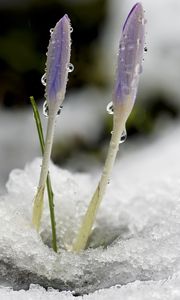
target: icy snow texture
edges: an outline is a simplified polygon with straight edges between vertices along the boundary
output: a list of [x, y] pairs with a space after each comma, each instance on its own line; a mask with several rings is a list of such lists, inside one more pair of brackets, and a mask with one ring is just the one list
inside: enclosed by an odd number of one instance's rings
[[[132, 150], [125, 154], [121, 153], [116, 165], [111, 183], [108, 188], [106, 195], [101, 207], [91, 241], [91, 245], [98, 247], [89, 249], [78, 255], [61, 250], [59, 254], [55, 254], [48, 246], [44, 245], [40, 238], [30, 225], [32, 201], [39, 172], [40, 160], [36, 159], [23, 170], [13, 170], [7, 184], [8, 194], [1, 198], [0, 205], [0, 279], [16, 288], [28, 288], [30, 283], [40, 284], [45, 287], [49, 286], [61, 289], [72, 290], [78, 293], [86, 293], [117, 284], [126, 284], [137, 280], [144, 281], [152, 280], [157, 282], [140, 283], [136, 282], [121, 288], [114, 288], [95, 294], [86, 299], [96, 299], [96, 295], [101, 299], [106, 299], [103, 293], [110, 295], [122, 295], [122, 299], [137, 299], [130, 296], [131, 291], [143, 299], [143, 293], [147, 288], [147, 299], [154, 288], [154, 299], [159, 299], [159, 293], [165, 293], [167, 287], [172, 298], [167, 299], [175, 299], [176, 294], [180, 293], [180, 288], [174, 289], [179, 280], [179, 275], [173, 275], [180, 271], [180, 173], [179, 168], [180, 128], [176, 126], [156, 141], [148, 145], [142, 145], [137, 148], [132, 145]], [[70, 243], [79, 225], [79, 220], [84, 211], [96, 182], [95, 177], [81, 174], [74, 174], [51, 165], [51, 175], [55, 194], [57, 223], [58, 227], [58, 241], [62, 246]], [[48, 218], [48, 209], [46, 204], [41, 235], [47, 244], [50, 239], [50, 230]], [[68, 297], [72, 297], [69, 293]]]
[[173, 277], [166, 280], [156, 281], [149, 281], [143, 282], [137, 281], [133, 283], [130, 283], [125, 286], [117, 286], [102, 290], [96, 292], [92, 294], [76, 297], [75, 297], [69, 292], [58, 292], [57, 290], [51, 289], [47, 291], [43, 288], [37, 285], [31, 285], [30, 289], [27, 291], [22, 290], [18, 292], [13, 290], [9, 288], [0, 288], [0, 292], [1, 300], [49, 300], [97, 300], [107, 300], [111, 299], [116, 300], [161, 300], [179, 300], [180, 296], [180, 289], [178, 288], [180, 285], [180, 275], [176, 273]]

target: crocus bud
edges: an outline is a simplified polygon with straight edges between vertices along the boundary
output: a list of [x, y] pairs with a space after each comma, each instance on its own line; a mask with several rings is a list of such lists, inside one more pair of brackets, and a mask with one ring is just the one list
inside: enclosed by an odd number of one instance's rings
[[71, 39], [70, 35], [71, 33], [71, 28], [70, 21], [67, 15], [64, 15], [59, 21], [56, 25], [54, 29], [51, 33], [51, 36], [48, 48], [47, 56], [46, 69], [46, 85], [45, 94], [48, 106], [49, 113], [50, 115], [51, 111], [57, 110], [62, 103], [63, 102], [66, 89], [68, 74], [70, 61]]
[[134, 102], [136, 96], [139, 78], [139, 75], [142, 71], [142, 63], [144, 47], [145, 35], [145, 25], [146, 21], [144, 17], [144, 12], [141, 3], [136, 3], [133, 7], [128, 16], [124, 24], [123, 29], [122, 36], [119, 47], [118, 64], [116, 74], [116, 78], [114, 90], [113, 95], [113, 104], [114, 108], [119, 104], [123, 104], [127, 99], [131, 98], [132, 102]]

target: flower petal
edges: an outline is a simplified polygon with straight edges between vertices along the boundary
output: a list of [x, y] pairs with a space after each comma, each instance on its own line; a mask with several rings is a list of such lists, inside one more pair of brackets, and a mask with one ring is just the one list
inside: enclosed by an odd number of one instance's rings
[[116, 73], [116, 79], [113, 97], [113, 104], [116, 105], [125, 101], [127, 96], [131, 96], [133, 102], [136, 96], [139, 78], [139, 75], [142, 71], [142, 63], [144, 47], [145, 35], [145, 25], [146, 21], [144, 17], [144, 13], [142, 5], [138, 3], [133, 6], [133, 7], [128, 16], [124, 24], [123, 28], [122, 37], [120, 41], [119, 50], [118, 61], [118, 65]]
[[66, 88], [68, 73], [68, 66], [70, 61], [71, 39], [70, 35], [71, 29], [70, 21], [67, 15], [64, 15], [64, 17], [60, 19], [53, 30], [48, 48], [46, 68], [46, 89], [45, 94], [47, 101], [49, 110], [55, 105], [59, 107], [62, 103], [64, 99]]

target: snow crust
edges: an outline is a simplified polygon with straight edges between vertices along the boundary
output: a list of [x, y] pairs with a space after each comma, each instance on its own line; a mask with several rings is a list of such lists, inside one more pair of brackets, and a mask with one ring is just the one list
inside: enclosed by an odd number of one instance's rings
[[[82, 299], [124, 299], [179, 299], [180, 293], [179, 283], [180, 279], [180, 174], [179, 168], [180, 126], [178, 124], [160, 137], [144, 144], [140, 141], [138, 146], [128, 144], [129, 151], [125, 154], [126, 146], [120, 152], [107, 193], [99, 212], [90, 244], [91, 248], [78, 255], [66, 251], [62, 248], [57, 255], [48, 247], [50, 239], [49, 213], [46, 199], [41, 235], [46, 245], [42, 241], [40, 237], [31, 226], [31, 219], [32, 201], [35, 191], [40, 169], [41, 160], [37, 159], [26, 165], [25, 170], [12, 170], [7, 186], [7, 194], [1, 197], [0, 206], [0, 277], [3, 285], [12, 286], [16, 289], [26, 289], [33, 283], [29, 291], [10, 291], [4, 288], [0, 290], [1, 299], [8, 297], [30, 299], [34, 294], [33, 299], [55, 299], [61, 295], [61, 299], [73, 299], [74, 295], [69, 292], [47, 291], [36, 285], [39, 284], [45, 288], [50, 287], [62, 290], [70, 290], [75, 294], [92, 293]], [[58, 168], [52, 164], [50, 170], [54, 189], [58, 235], [58, 243], [63, 248], [70, 244], [77, 230], [91, 194], [97, 182], [98, 175], [74, 174]], [[96, 290], [110, 288], [100, 291]]]
[[43, 287], [36, 285], [32, 285], [28, 291], [20, 290], [22, 291], [14, 291], [10, 288], [0, 288], [1, 300], [33, 300], [71, 300], [75, 299], [80, 300], [107, 300], [111, 299], [116, 300], [162, 300], [179, 300], [180, 295], [180, 291], [178, 287], [180, 284], [180, 274], [178, 273], [173, 276], [173, 277], [166, 280], [154, 281], [148, 281], [142, 282], [138, 281], [122, 286], [118, 285], [110, 288], [97, 291], [92, 294], [82, 296], [74, 297], [71, 292], [60, 292], [51, 288], [49, 288], [47, 292]]

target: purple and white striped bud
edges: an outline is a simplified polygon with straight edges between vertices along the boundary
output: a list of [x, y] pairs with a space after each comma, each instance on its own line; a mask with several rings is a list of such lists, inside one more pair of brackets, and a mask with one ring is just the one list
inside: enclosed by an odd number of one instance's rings
[[139, 78], [139, 76], [142, 71], [142, 64], [144, 47], [145, 37], [145, 25], [146, 21], [144, 16], [144, 12], [141, 3], [136, 3], [131, 10], [124, 24], [123, 29], [122, 36], [119, 47], [118, 64], [116, 74], [116, 80], [113, 95], [113, 102], [114, 108], [119, 104], [123, 104], [127, 99], [131, 98], [133, 103], [136, 97], [137, 90]]
[[70, 62], [71, 41], [71, 37], [70, 37], [72, 29], [70, 23], [70, 21], [67, 15], [64, 15], [57, 23], [53, 31], [51, 29], [51, 36], [48, 48], [47, 56], [46, 69], [46, 82], [45, 95], [47, 102], [49, 113], [50, 115], [51, 111], [57, 110], [62, 103], [63, 102], [66, 90], [67, 81]]

